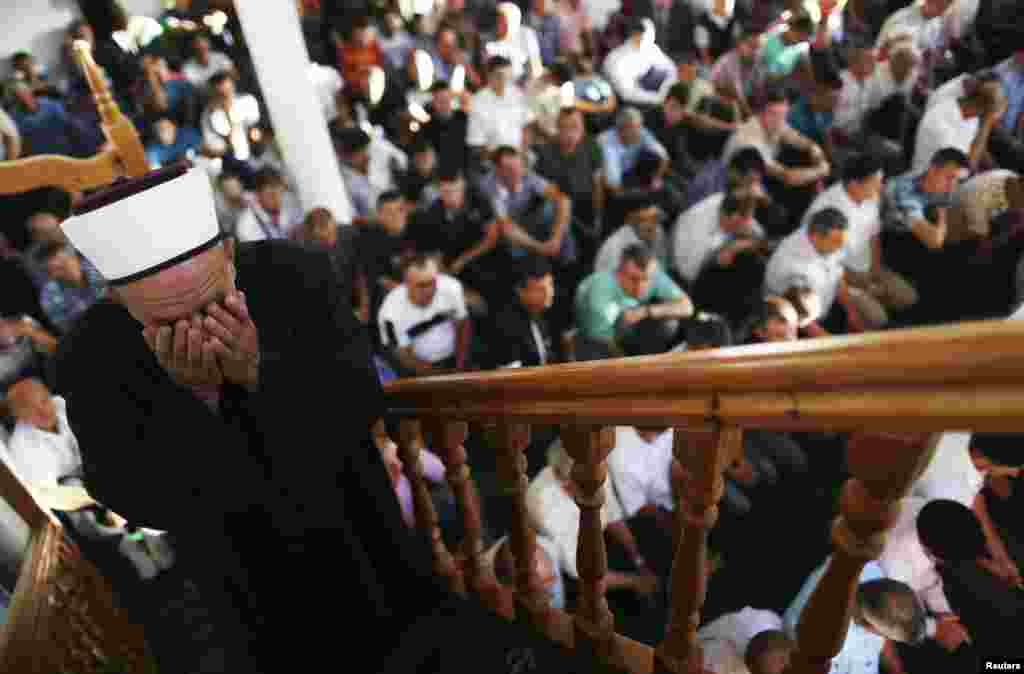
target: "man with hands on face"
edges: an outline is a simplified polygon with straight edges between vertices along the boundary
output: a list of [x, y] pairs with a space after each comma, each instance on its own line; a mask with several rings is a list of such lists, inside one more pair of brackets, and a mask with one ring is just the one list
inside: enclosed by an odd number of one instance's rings
[[[82, 205], [62, 226], [69, 239], [111, 283], [112, 296], [91, 308], [61, 344], [56, 390], [67, 399], [70, 423], [82, 447], [85, 481], [90, 495], [134, 524], [164, 530], [174, 537], [178, 567], [196, 585], [210, 622], [236, 636], [219, 647], [218, 671], [259, 673], [322, 662], [336, 647], [336, 626], [315, 618], [314, 603], [342, 603], [361, 619], [351, 626], [356, 657], [389, 654], [379, 672], [451, 671], [468, 656], [490, 672], [500, 670], [508, 647], [531, 644], [543, 672], [548, 652], [522, 631], [449, 594], [431, 573], [429, 551], [405, 524], [371, 431], [385, 410], [366, 335], [340, 290], [327, 255], [282, 240], [235, 245], [221, 239], [208, 179], [201, 170], [171, 167], [106, 190]], [[300, 576], [321, 581], [301, 591], [281, 579]], [[278, 646], [288, 642], [313, 645], [300, 651]], [[456, 643], [469, 629], [478, 638]], [[155, 652], [156, 661], [179, 654]]]

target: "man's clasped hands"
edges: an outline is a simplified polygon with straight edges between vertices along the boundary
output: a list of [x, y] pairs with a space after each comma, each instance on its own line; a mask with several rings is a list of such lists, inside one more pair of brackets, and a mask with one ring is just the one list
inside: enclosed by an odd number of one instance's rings
[[142, 330], [143, 338], [171, 379], [180, 386], [192, 388], [217, 387], [226, 382], [233, 383], [253, 392], [258, 389], [260, 356], [258, 331], [251, 317], [245, 294], [233, 289], [220, 301], [211, 303], [187, 320], [179, 320], [172, 325], [148, 326]]

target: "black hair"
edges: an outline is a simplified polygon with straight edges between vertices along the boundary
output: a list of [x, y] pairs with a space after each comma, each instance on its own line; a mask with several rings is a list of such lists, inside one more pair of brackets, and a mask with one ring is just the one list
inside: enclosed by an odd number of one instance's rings
[[370, 145], [371, 139], [369, 135], [362, 129], [358, 127], [345, 127], [338, 131], [338, 141], [344, 154], [351, 154], [366, 148]]
[[391, 202], [405, 198], [400, 190], [387, 190], [380, 194], [377, 199], [377, 208], [379, 208], [382, 204]]
[[691, 84], [688, 82], [677, 82], [669, 88], [666, 97], [675, 100], [678, 104], [686, 105], [691, 95]]
[[920, 542], [929, 552], [941, 560], [947, 562], [973, 561], [978, 558], [987, 556], [987, 546], [984, 532], [976, 516], [969, 508], [958, 502], [945, 499], [939, 499], [928, 502], [919, 513], [915, 524]]
[[791, 29], [801, 33], [813, 33], [815, 30], [815, 25], [811, 16], [805, 12], [800, 12], [788, 23]]
[[415, 252], [405, 260], [401, 266], [401, 270], [403, 276], [407, 273], [409, 269], [415, 268], [422, 269], [426, 267], [429, 263], [433, 262], [438, 263], [437, 256], [422, 252]]
[[690, 325], [687, 331], [687, 343], [690, 348], [714, 348], [727, 347], [733, 345], [733, 336], [730, 327], [724, 320], [711, 318], [707, 318], [703, 320], [694, 320]]
[[458, 166], [448, 165], [442, 167], [438, 174], [438, 182], [445, 183], [450, 183], [458, 181], [464, 177], [462, 170]]
[[513, 146], [503, 145], [497, 148], [494, 153], [492, 158], [495, 165], [499, 164], [506, 156], [519, 156], [520, 154], [519, 150]]
[[728, 166], [730, 170], [740, 174], [748, 174], [756, 171], [762, 174], [765, 172], [766, 164], [763, 156], [759, 150], [752, 146], [744, 146], [739, 150], [730, 158]]
[[57, 254], [71, 250], [67, 243], [58, 241], [49, 241], [42, 244], [35, 252], [35, 257], [38, 262], [44, 264]]
[[783, 630], [764, 630], [755, 635], [750, 641], [744, 654], [744, 660], [751, 672], [757, 671], [758, 663], [761, 657], [768, 653], [781, 650], [792, 651], [797, 647], [794, 642]]
[[540, 279], [552, 273], [552, 268], [549, 262], [545, 258], [534, 255], [530, 255], [521, 261], [516, 270], [514, 286], [517, 290], [525, 288], [529, 282], [535, 279]]
[[700, 58], [695, 49], [685, 49], [673, 53], [672, 60], [677, 64], [694, 64], [699, 63]]
[[496, 69], [509, 66], [511, 65], [511, 61], [506, 57], [498, 55], [494, 55], [487, 60], [485, 65], [488, 74], [492, 73]]
[[649, 193], [643, 192], [632, 192], [625, 195], [616, 201], [624, 218], [628, 218], [629, 215], [636, 211], [644, 210], [657, 205]]
[[882, 159], [875, 155], [862, 152], [858, 152], [850, 156], [845, 163], [843, 169], [843, 178], [845, 182], [859, 182], [871, 177], [883, 170], [883, 163]]
[[650, 249], [646, 244], [640, 243], [636, 243], [628, 246], [623, 250], [620, 260], [620, 268], [628, 262], [632, 262], [642, 269], [646, 268], [654, 258]]
[[220, 70], [211, 76], [208, 81], [208, 85], [211, 90], [217, 87], [225, 81], [233, 78], [228, 70]]
[[962, 151], [953, 147], [946, 147], [935, 152], [930, 162], [930, 166], [936, 168], [941, 168], [951, 164], [955, 164], [961, 168], [969, 168], [969, 157]]
[[649, 17], [641, 16], [635, 16], [626, 22], [626, 34], [630, 36], [638, 32], [642, 32], [646, 31], [645, 21], [643, 21]]
[[428, 139], [422, 137], [413, 141], [409, 151], [409, 156], [411, 156], [428, 151], [434, 151], [434, 148]]
[[832, 231], [838, 229], [843, 230], [847, 229], [849, 223], [847, 218], [840, 210], [833, 208], [826, 208], [813, 214], [808, 221], [808, 232], [815, 235], [822, 236], [830, 234]]
[[429, 89], [430, 93], [435, 93], [433, 92], [448, 90], [451, 88], [450, 83], [446, 80], [442, 79], [438, 79], [432, 83]]
[[818, 84], [834, 91], [836, 90], [840, 90], [844, 87], [844, 83], [838, 71], [833, 67], [825, 67], [819, 75], [818, 80]]
[[22, 61], [31, 58], [31, 54], [27, 51], [22, 50], [14, 53], [11, 57], [11, 62], [12, 66], [16, 67], [19, 61]]
[[771, 105], [781, 103], [788, 103], [790, 99], [786, 86], [778, 82], [774, 82], [766, 85], [759, 97], [758, 104], [758, 109], [761, 110]]
[[575, 76], [575, 70], [569, 62], [563, 59], [558, 59], [547, 66], [548, 73], [552, 75], [559, 85], [572, 81]]
[[1006, 466], [1019, 466], [1024, 465], [1024, 454], [1019, 450], [1024, 444], [1024, 434], [1018, 433], [973, 433], [970, 445], [972, 449], [978, 452], [995, 463]]

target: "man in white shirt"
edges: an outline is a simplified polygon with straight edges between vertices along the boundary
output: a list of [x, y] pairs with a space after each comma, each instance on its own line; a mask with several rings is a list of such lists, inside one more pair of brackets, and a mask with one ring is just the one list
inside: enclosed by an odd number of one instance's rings
[[[904, 583], [887, 578], [880, 564], [873, 560], [864, 565], [855, 597], [850, 624], [838, 654], [831, 661], [830, 674], [878, 674], [881, 662], [886, 664], [884, 671], [901, 671], [902, 667], [892, 649], [887, 647], [887, 640], [916, 644], [921, 642], [929, 632], [934, 633], [935, 624], [927, 622], [925, 610], [911, 589]], [[801, 615], [831, 561], [829, 558], [809, 576], [798, 594], [783, 615], [785, 630], [795, 639]]]
[[1006, 109], [1006, 99], [1001, 90], [999, 82], [983, 82], [966, 88], [964, 98], [942, 100], [927, 110], [918, 127], [912, 171], [921, 173], [927, 169], [936, 151], [952, 146], [968, 155], [972, 172], [976, 170], [986, 151], [991, 131], [1000, 121]]
[[493, 56], [487, 62], [488, 86], [472, 96], [466, 136], [467, 145], [486, 156], [499, 147], [505, 145], [520, 149], [526, 146], [525, 130], [533, 118], [525, 95], [512, 81], [512, 69], [509, 60], [502, 56]]
[[917, 302], [916, 290], [905, 279], [882, 265], [881, 242], [880, 194], [883, 181], [882, 165], [879, 158], [864, 153], [853, 155], [845, 164], [843, 179], [818, 196], [808, 209], [802, 224], [806, 225], [814, 214], [827, 208], [834, 208], [845, 216], [849, 224], [843, 262], [846, 280], [850, 287], [850, 297], [869, 329], [879, 329], [889, 322], [888, 309], [899, 311], [910, 307]]
[[297, 198], [287, 190], [285, 180], [277, 170], [268, 167], [260, 170], [253, 179], [254, 197], [249, 206], [237, 219], [235, 234], [240, 242], [289, 238], [304, 219], [304, 213]]
[[693, 285], [705, 268], [716, 262], [723, 267], [730, 267], [741, 252], [759, 250], [764, 243], [764, 231], [753, 218], [756, 204], [753, 199], [740, 195], [720, 192], [706, 198], [679, 216], [672, 231], [672, 248], [674, 257], [675, 269], [686, 282]]
[[[790, 127], [786, 121], [789, 110], [788, 98], [783, 90], [776, 86], [770, 86], [763, 97], [755, 115], [739, 126], [726, 143], [723, 153], [723, 161], [728, 162], [731, 157], [742, 148], [752, 146], [760, 151], [766, 165], [766, 173], [790, 187], [804, 187], [828, 176], [830, 166], [821, 147]], [[814, 162], [813, 167], [789, 168], [780, 163], [777, 159], [783, 145], [788, 145], [809, 155]]]
[[834, 330], [844, 317], [832, 310], [838, 299], [839, 305], [845, 308], [848, 327], [860, 328], [860, 319], [849, 300], [842, 262], [848, 227], [847, 217], [833, 207], [816, 212], [807, 224], [784, 239], [772, 255], [765, 273], [765, 292], [781, 296], [794, 287], [809, 289], [815, 298], [811, 304], [817, 307], [816, 315], [805, 329], [811, 337], [829, 334], [822, 324], [826, 324]]
[[670, 428], [638, 428], [624, 426], [616, 428], [615, 445], [607, 459], [609, 476], [626, 518], [633, 518], [646, 506], [651, 505], [666, 511], [674, 511], [676, 507], [671, 485], [670, 472], [673, 459], [673, 445], [674, 431]]
[[834, 126], [852, 138], [860, 134], [864, 122], [871, 108], [871, 83], [876, 71], [876, 51], [870, 47], [855, 47], [850, 50], [849, 59], [849, 67], [840, 73], [843, 85], [835, 112]]
[[23, 482], [31, 486], [56, 486], [62, 478], [80, 476], [82, 462], [77, 441], [68, 423], [65, 402], [61, 397], [52, 396], [46, 386], [39, 379], [23, 379], [10, 387], [7, 393], [7, 401], [11, 415], [18, 421], [2, 454], [3, 459]]
[[183, 73], [188, 81], [197, 87], [205, 87], [212, 76], [219, 72], [228, 72], [237, 78], [237, 69], [230, 57], [221, 52], [211, 50], [209, 39], [204, 34], [197, 34], [193, 39], [191, 44], [193, 55], [183, 66]]
[[508, 60], [512, 69], [511, 78], [517, 82], [534, 79], [540, 76], [543, 70], [543, 66], [538, 38], [535, 30], [523, 24], [521, 10], [515, 3], [504, 2], [497, 5], [496, 39], [485, 44], [483, 50], [485, 58], [499, 56]]
[[[575, 487], [571, 477], [573, 460], [562, 446], [560, 438], [548, 450], [548, 465], [530, 483], [527, 493], [527, 510], [532, 521], [539, 533], [554, 541], [558, 551], [558, 562], [569, 578], [578, 581], [577, 551], [579, 542], [580, 510], [574, 499]], [[605, 577], [608, 590], [627, 589], [642, 595], [650, 595], [657, 587], [657, 578], [648, 572], [633, 573], [609, 569]], [[604, 482], [605, 497], [601, 512], [601, 518], [605, 527], [625, 519], [624, 511], [609, 479]]]
[[629, 34], [625, 43], [610, 52], [605, 60], [604, 71], [619, 98], [629, 104], [648, 106], [654, 106], [662, 103], [668, 90], [677, 81], [677, 69], [675, 64], [655, 43], [654, 27], [650, 19], [634, 19], [628, 28]]
[[398, 364], [412, 374], [421, 375], [436, 373], [440, 370], [460, 369], [464, 366], [469, 344], [468, 312], [461, 283], [453, 277], [439, 273], [437, 263], [433, 258], [417, 255], [410, 259], [405, 268], [403, 284], [391, 290], [385, 298], [378, 312], [378, 320], [381, 343], [393, 351]]
[[638, 198], [633, 200], [624, 199], [625, 224], [608, 237], [599, 249], [594, 266], [594, 271], [614, 272], [618, 269], [623, 251], [631, 245], [638, 243], [646, 244], [662, 269], [667, 270], [670, 262], [668, 241], [661, 225], [664, 215], [659, 207], [646, 198]]
[[243, 170], [252, 157], [250, 138], [251, 130], [260, 122], [260, 113], [259, 106], [255, 98], [249, 94], [237, 95], [234, 80], [229, 73], [219, 72], [210, 78], [211, 98], [202, 116], [201, 125], [204, 154], [215, 157], [221, 157], [243, 165]]
[[921, 74], [923, 78], [922, 83], [926, 91], [932, 88], [933, 66], [938, 57], [949, 44], [950, 32], [942, 16], [956, 0], [917, 0], [909, 6], [895, 12], [886, 20], [882, 27], [877, 40], [877, 48], [891, 52], [897, 45], [911, 45], [922, 53], [924, 64]]
[[705, 669], [714, 674], [781, 674], [789, 664], [791, 654], [796, 644], [782, 631], [783, 625], [781, 618], [773, 611], [753, 608], [748, 606], [736, 612], [725, 614], [703, 626], [697, 633], [697, 640], [702, 650]]
[[673, 249], [678, 272], [691, 286], [694, 300], [702, 309], [722, 315], [732, 324], [737, 324], [747, 317], [760, 298], [766, 263], [775, 243], [766, 238], [764, 229], [753, 219], [758, 200], [747, 193], [720, 193], [708, 197], [680, 216], [673, 234]]

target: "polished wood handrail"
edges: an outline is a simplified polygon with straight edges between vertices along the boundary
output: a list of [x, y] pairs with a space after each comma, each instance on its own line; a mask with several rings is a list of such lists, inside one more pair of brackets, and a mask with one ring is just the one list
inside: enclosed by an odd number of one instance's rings
[[394, 405], [426, 403], [425, 408], [445, 400], [498, 399], [503, 400], [572, 399], [650, 393], [702, 392], [742, 393], [783, 390], [813, 392], [859, 387], [988, 383], [1018, 380], [1024, 370], [1024, 321], [977, 321], [945, 326], [897, 330], [853, 336], [812, 339], [780, 344], [751, 345], [695, 352], [567, 364], [535, 368], [512, 368], [491, 372], [448, 375], [391, 381], [385, 388]]
[[1024, 413], [1024, 323], [1013, 321], [983, 321], [941, 327], [898, 330], [869, 335], [808, 340], [781, 345], [757, 345], [687, 353], [393, 381], [385, 385], [390, 412], [399, 416], [468, 420], [509, 419], [530, 423], [687, 425], [708, 419], [739, 426], [799, 430], [819, 429], [938, 430], [969, 428], [976, 430], [1012, 430]]
[[122, 114], [108, 87], [102, 69], [94, 62], [89, 44], [83, 41], [76, 41], [73, 48], [76, 60], [88, 81], [100, 116], [102, 130], [107, 141], [105, 148], [92, 158], [78, 159], [55, 155], [40, 155], [9, 161], [0, 161], [0, 194], [15, 194], [46, 186], [63, 188], [68, 191], [80, 191], [104, 187], [120, 177], [137, 177], [145, 174], [149, 169], [142, 143], [133, 122]]

